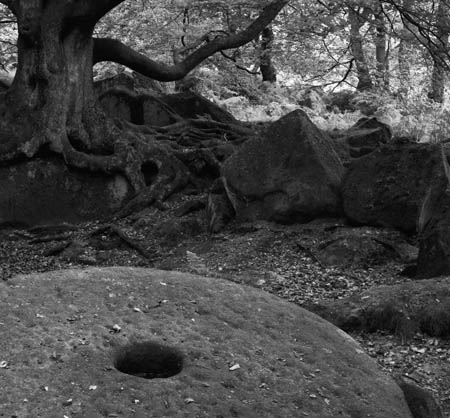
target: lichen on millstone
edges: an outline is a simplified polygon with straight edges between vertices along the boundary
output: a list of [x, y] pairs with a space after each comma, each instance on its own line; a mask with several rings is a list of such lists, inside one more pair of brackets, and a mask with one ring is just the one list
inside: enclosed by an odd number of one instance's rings
[[[181, 273], [144, 269], [115, 267], [72, 270], [18, 276], [0, 286], [0, 330], [2, 337], [0, 341], [0, 411], [4, 417], [146, 417], [200, 417], [204, 418], [253, 417], [334, 417], [411, 418], [410, 413], [400, 389], [389, 376], [383, 373], [352, 338], [321, 318], [295, 305], [256, 289], [221, 280]], [[170, 371], [155, 365], [152, 361], [170, 364]], [[118, 362], [125, 373], [116, 369]], [[143, 358], [148, 351], [151, 360]], [[145, 370], [138, 369], [145, 362]]]

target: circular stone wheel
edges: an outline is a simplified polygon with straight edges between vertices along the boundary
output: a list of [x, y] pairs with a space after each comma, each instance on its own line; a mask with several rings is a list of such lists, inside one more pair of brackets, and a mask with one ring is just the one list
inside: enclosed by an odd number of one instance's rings
[[0, 285], [0, 353], [1, 414], [6, 417], [89, 417], [188, 418], [333, 417], [412, 418], [401, 391], [391, 378], [383, 373], [351, 337], [317, 316], [295, 305], [256, 289], [217, 279], [205, 278], [188, 274], [135, 268], [90, 268], [20, 276]]

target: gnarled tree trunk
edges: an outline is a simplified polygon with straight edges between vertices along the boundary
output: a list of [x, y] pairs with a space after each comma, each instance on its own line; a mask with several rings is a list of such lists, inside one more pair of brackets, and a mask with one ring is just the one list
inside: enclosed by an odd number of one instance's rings
[[[140, 192], [138, 205], [164, 199], [177, 188], [186, 185], [190, 180], [189, 163], [192, 152], [177, 144], [170, 132], [170, 126], [159, 130], [152, 127], [140, 127], [107, 118], [98, 107], [93, 94], [92, 65], [100, 61], [113, 61], [127, 66], [151, 78], [162, 81], [174, 81], [182, 78], [209, 56], [224, 49], [236, 48], [249, 42], [259, 35], [285, 5], [288, 0], [274, 0], [264, 8], [258, 18], [242, 31], [211, 40], [207, 38], [179, 63], [170, 66], [156, 62], [134, 51], [117, 40], [109, 39], [96, 39], [92, 37], [94, 28], [99, 19], [124, 0], [0, 0], [5, 5], [14, 13], [18, 22], [18, 66], [16, 76], [10, 89], [0, 96], [0, 162], [4, 164], [25, 159], [30, 159], [44, 152], [59, 156], [71, 167], [107, 173], [120, 173], [125, 176], [136, 193]], [[194, 129], [196, 138], [204, 138], [198, 131], [205, 130], [209, 136], [224, 137], [224, 127], [210, 122], [199, 123], [178, 121], [172, 129], [176, 131]], [[149, 183], [144, 171], [150, 164], [156, 172]], [[242, 133], [244, 129], [230, 126], [229, 130]], [[204, 158], [211, 162], [211, 155], [204, 151]]]
[[[43, 1], [30, 1], [15, 2], [14, 12], [18, 21], [18, 65], [16, 75], [11, 87], [0, 101], [0, 161], [5, 162], [25, 157], [31, 158], [44, 149], [62, 155], [67, 163], [76, 167], [108, 172], [117, 171], [124, 171], [124, 164], [114, 157], [115, 148], [114, 133], [118, 131], [113, 126], [97, 108], [93, 92], [92, 70], [93, 32], [95, 21], [85, 21], [86, 16], [68, 13], [69, 1], [53, 2], [55, 7], [45, 6]], [[130, 177], [134, 186], [138, 186], [138, 182]]]

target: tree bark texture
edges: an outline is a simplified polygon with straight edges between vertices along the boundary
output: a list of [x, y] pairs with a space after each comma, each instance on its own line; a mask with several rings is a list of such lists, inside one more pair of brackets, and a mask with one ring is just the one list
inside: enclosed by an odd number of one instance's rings
[[[399, 96], [403, 99], [407, 99], [411, 88], [411, 82], [410, 63], [411, 55], [414, 54], [413, 47], [413, 43], [418, 40], [414, 32], [414, 28], [411, 27], [411, 23], [406, 19], [402, 19], [402, 27], [399, 33], [398, 58], [398, 67], [399, 89]], [[406, 12], [411, 12], [414, 6], [415, 0], [403, 0], [403, 7]]]
[[262, 31], [261, 35], [260, 58], [260, 69], [262, 76], [263, 81], [274, 83], [277, 81], [277, 76], [275, 67], [272, 61], [272, 47], [274, 39], [274, 34], [272, 28], [269, 26]]
[[369, 90], [373, 88], [373, 82], [372, 82], [369, 69], [364, 52], [363, 46], [363, 42], [360, 30], [365, 21], [364, 16], [361, 15], [359, 11], [349, 7], [348, 9], [348, 13], [350, 25], [350, 46], [353, 57], [355, 61], [358, 79], [357, 90], [360, 91]]
[[406, 30], [402, 30], [400, 36], [400, 40], [398, 48], [398, 66], [399, 88], [399, 94], [403, 99], [407, 99], [410, 88], [410, 69], [409, 60], [411, 53], [411, 45], [408, 38], [410, 37], [406, 36], [408, 32]]
[[450, 30], [450, 20], [449, 6], [442, 0], [440, 0], [438, 6], [436, 13], [436, 40], [431, 48], [433, 63], [433, 68], [431, 76], [431, 84], [429, 94], [428, 93], [429, 98], [439, 103], [443, 103], [446, 77], [447, 74], [445, 61], [448, 53], [449, 38]]
[[376, 76], [377, 86], [383, 88], [387, 87], [389, 81], [387, 77], [388, 62], [387, 39], [385, 16], [381, 4], [376, 10], [374, 18], [375, 18], [375, 27], [376, 33], [375, 37], [376, 59]]

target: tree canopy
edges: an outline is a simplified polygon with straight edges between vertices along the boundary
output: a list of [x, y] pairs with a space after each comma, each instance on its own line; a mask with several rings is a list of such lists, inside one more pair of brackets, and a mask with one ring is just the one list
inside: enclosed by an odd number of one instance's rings
[[[95, 42], [94, 62], [117, 62], [149, 76], [164, 81], [181, 78], [213, 54], [222, 50], [221, 57], [210, 58], [206, 64], [213, 62], [221, 68], [240, 68], [252, 73], [258, 70], [261, 44], [254, 34], [274, 18], [273, 11], [279, 12], [274, 22], [274, 37], [271, 49], [275, 66], [287, 73], [299, 76], [314, 83], [357, 87], [365, 64], [373, 82], [379, 83], [378, 71], [388, 72], [395, 86], [402, 82], [394, 79], [400, 77], [396, 70], [403, 65], [397, 63], [405, 45], [418, 46], [418, 49], [412, 49], [408, 66], [427, 69], [430, 59], [436, 66], [447, 67], [448, 55], [444, 41], [449, 4], [446, 0], [349, 0], [342, 3], [328, 0], [309, 2], [300, 0], [277, 2], [242, 1], [133, 1], [96, 2], [95, 6], [88, 7], [83, 2], [68, 6], [69, 3], [59, 3], [71, 19], [81, 19], [94, 26]], [[3, 63], [13, 48], [14, 38], [10, 22], [15, 18], [5, 15], [2, 34]], [[19, 12], [28, 2], [2, 1], [8, 7], [3, 9]], [[362, 63], [355, 39], [352, 40], [351, 18], [353, 16], [353, 38], [358, 34], [365, 63]], [[252, 21], [267, 6], [264, 16], [253, 24]], [[223, 51], [240, 47], [239, 54]]]

